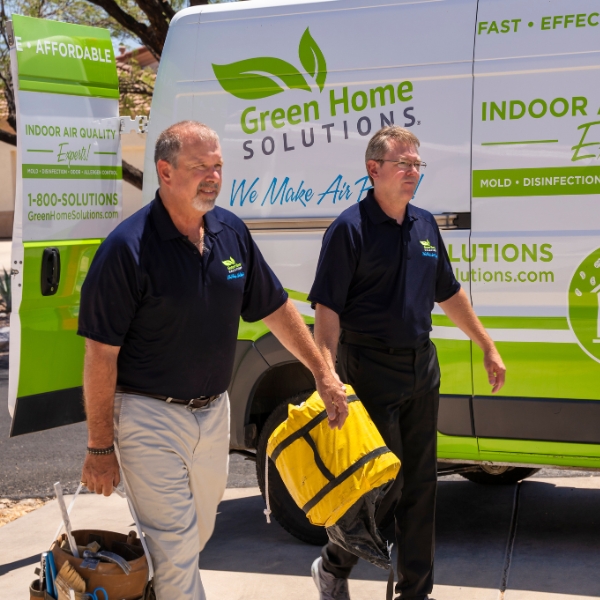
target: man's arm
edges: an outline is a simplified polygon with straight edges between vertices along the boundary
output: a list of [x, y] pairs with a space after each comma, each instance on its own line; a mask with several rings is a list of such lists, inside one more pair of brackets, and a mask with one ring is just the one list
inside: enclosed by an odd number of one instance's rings
[[337, 350], [340, 333], [340, 322], [339, 315], [334, 311], [322, 304], [316, 304], [314, 333], [316, 345], [332, 371], [335, 372], [335, 368], [337, 356]]
[[[106, 448], [111, 446], [114, 441], [113, 410], [117, 375], [117, 359], [120, 347], [107, 345], [102, 343], [87, 339], [84, 366], [84, 395], [88, 429], [88, 447], [93, 448]], [[109, 496], [120, 481], [119, 466], [115, 453], [105, 455], [95, 455], [87, 454], [84, 462], [81, 480], [90, 491]]]
[[308, 329], [301, 316], [289, 298], [281, 307], [262, 320], [287, 350], [296, 356], [314, 375], [318, 392], [325, 404], [331, 428], [341, 428], [348, 415], [347, 399], [343, 388], [328, 364], [320, 354]]
[[484, 366], [487, 372], [489, 382], [492, 386], [492, 394], [497, 392], [504, 386], [506, 369], [502, 360], [493, 342], [475, 313], [467, 295], [462, 288], [448, 300], [438, 303], [453, 323], [459, 327], [463, 332], [484, 351]]

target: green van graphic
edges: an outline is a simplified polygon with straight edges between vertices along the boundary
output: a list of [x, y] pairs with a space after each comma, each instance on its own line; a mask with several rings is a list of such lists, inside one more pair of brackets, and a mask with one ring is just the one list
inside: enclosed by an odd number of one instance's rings
[[582, 349], [593, 359], [600, 362], [600, 247], [586, 257], [577, 268], [571, 282], [569, 290], [569, 323]]
[[[246, 100], [252, 100], [264, 98], [283, 92], [284, 88], [280, 82], [290, 89], [300, 89], [311, 93], [311, 87], [302, 73], [293, 65], [281, 59], [273, 57], [256, 57], [222, 65], [212, 64], [214, 73], [224, 90], [238, 98]], [[326, 61], [322, 51], [307, 28], [301, 38], [299, 46], [299, 58], [302, 66], [308, 75], [313, 78], [320, 91], [322, 91], [326, 81], [327, 73]]]

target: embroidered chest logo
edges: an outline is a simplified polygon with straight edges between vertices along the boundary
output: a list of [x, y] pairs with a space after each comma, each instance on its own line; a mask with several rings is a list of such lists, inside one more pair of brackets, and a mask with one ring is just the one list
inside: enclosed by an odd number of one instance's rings
[[241, 263], [237, 262], [237, 260], [230, 256], [230, 258], [226, 260], [222, 261], [229, 273], [227, 278], [228, 280], [240, 278], [244, 276], [243, 268]]
[[422, 255], [428, 257], [437, 258], [437, 251], [436, 247], [430, 244], [429, 240], [422, 241], [421, 239], [420, 243], [423, 247], [423, 250]]

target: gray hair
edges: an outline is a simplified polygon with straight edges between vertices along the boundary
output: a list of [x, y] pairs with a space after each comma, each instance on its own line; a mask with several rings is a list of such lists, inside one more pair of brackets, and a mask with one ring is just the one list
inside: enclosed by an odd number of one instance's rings
[[178, 156], [181, 151], [184, 140], [189, 136], [197, 137], [202, 142], [214, 141], [218, 142], [219, 138], [217, 133], [206, 125], [197, 121], [187, 120], [176, 123], [160, 133], [155, 144], [154, 161], [156, 166], [159, 160], [163, 160], [169, 163], [176, 168]]
[[[385, 126], [373, 135], [368, 144], [365, 154], [365, 165], [369, 160], [382, 161], [389, 149], [389, 141], [394, 141], [417, 148], [421, 145], [419, 139], [411, 132], [407, 129], [396, 125]], [[372, 185], [373, 179], [369, 176]]]

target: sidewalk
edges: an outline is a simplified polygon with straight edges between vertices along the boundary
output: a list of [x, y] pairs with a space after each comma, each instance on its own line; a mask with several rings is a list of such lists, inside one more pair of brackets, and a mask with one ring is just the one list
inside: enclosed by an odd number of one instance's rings
[[[600, 478], [576, 477], [527, 480], [521, 484], [516, 536], [505, 600], [583, 600], [600, 597], [600, 582], [597, 574], [600, 561], [600, 520], [597, 515], [600, 502]], [[317, 600], [318, 596], [310, 575], [310, 565], [319, 552], [318, 548], [299, 542], [276, 524], [267, 525], [262, 514], [264, 505], [257, 488], [229, 488], [219, 508], [215, 533], [201, 557], [202, 576], [208, 600]], [[438, 506], [436, 584], [432, 596], [437, 600], [497, 600], [505, 566], [507, 543], [513, 510], [515, 486], [480, 486], [464, 481], [440, 481]], [[59, 511], [55, 500], [44, 507], [0, 528], [0, 599], [27, 600], [29, 584], [40, 553], [48, 548], [59, 522]], [[84, 494], [72, 513], [74, 527], [95, 527], [126, 532], [133, 526], [125, 501], [116, 496], [107, 498]], [[361, 561], [353, 573], [350, 588], [353, 600], [384, 600], [387, 576], [385, 572]]]

